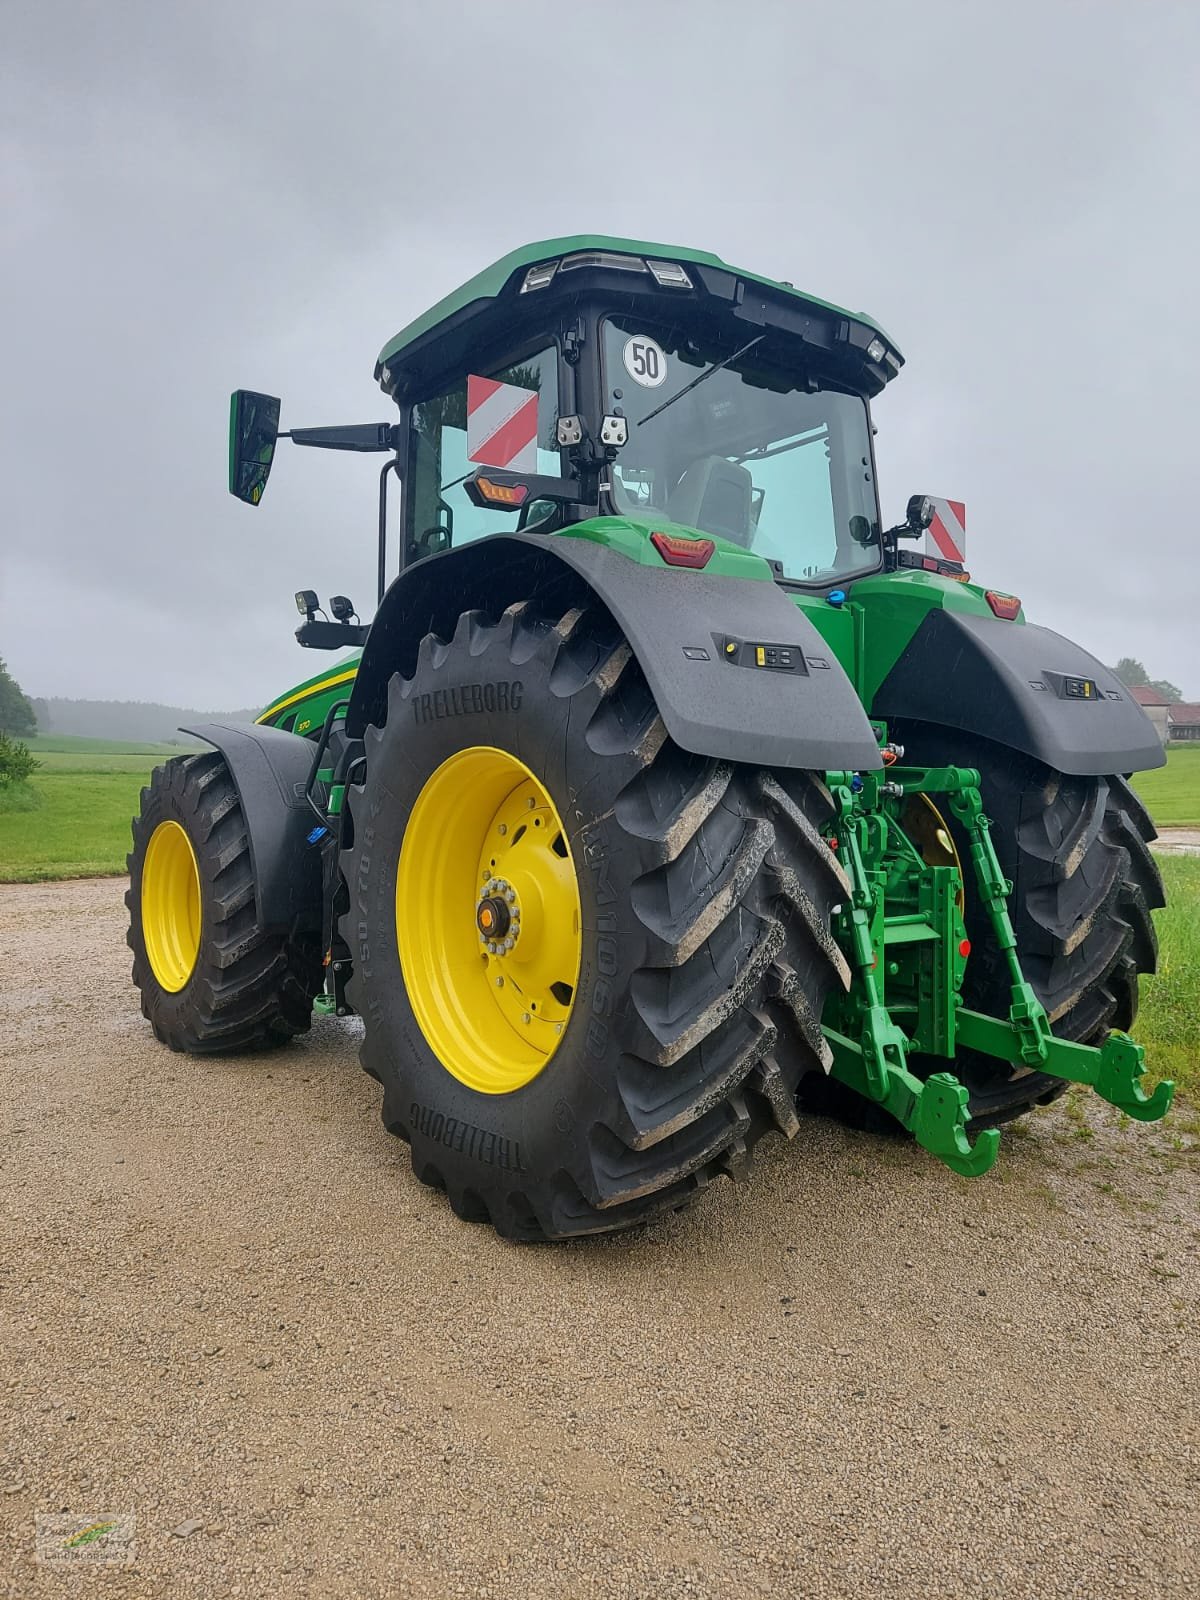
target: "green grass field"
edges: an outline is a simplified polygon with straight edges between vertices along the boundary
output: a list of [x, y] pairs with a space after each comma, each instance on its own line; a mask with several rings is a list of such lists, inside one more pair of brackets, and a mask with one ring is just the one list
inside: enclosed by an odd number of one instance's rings
[[1169, 749], [1166, 767], [1134, 776], [1133, 785], [1159, 826], [1200, 826], [1200, 742], [1194, 746], [1180, 745]]
[[1142, 980], [1140, 1012], [1132, 1035], [1147, 1049], [1148, 1083], [1166, 1077], [1174, 1078], [1180, 1091], [1194, 1103], [1200, 1100], [1200, 1018], [1197, 1013], [1200, 996], [1200, 857], [1158, 857], [1167, 894], [1167, 906], [1155, 914], [1160, 950], [1157, 975]]
[[186, 749], [182, 746], [125, 744], [75, 737], [46, 735], [25, 741], [42, 765], [23, 794], [0, 791], [0, 882], [26, 882], [123, 873], [130, 844], [130, 819], [140, 804], [140, 792], [154, 766]]
[[40, 735], [24, 741], [34, 756], [41, 762], [43, 773], [72, 772], [85, 773], [146, 772], [160, 762], [200, 746], [120, 743], [74, 736]]

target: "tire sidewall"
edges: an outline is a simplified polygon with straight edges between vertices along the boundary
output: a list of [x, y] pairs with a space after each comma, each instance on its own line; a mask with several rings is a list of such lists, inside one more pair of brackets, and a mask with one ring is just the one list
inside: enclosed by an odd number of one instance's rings
[[[530, 1187], [521, 1176], [567, 1170], [586, 1187], [587, 1135], [594, 1121], [614, 1118], [613, 1089], [633, 975], [646, 959], [646, 930], [629, 914], [631, 884], [646, 865], [628, 834], [617, 851], [613, 805], [632, 772], [628, 760], [596, 754], [578, 734], [568, 738], [573, 699], [552, 691], [547, 649], [514, 663], [501, 628], [481, 655], [453, 649], [436, 667], [424, 650], [412, 681], [393, 680], [386, 727], [368, 736], [366, 785], [351, 801], [355, 843], [347, 864], [350, 911], [343, 924], [356, 966], [351, 993], [380, 1052], [372, 1062], [385, 1087], [384, 1121], [410, 1140], [417, 1173], [454, 1174], [460, 1183], [478, 1191]], [[423, 1035], [407, 995], [397, 939], [396, 885], [408, 817], [426, 781], [448, 757], [477, 744], [490, 746], [514, 756], [533, 772], [551, 796], [566, 834], [581, 901], [581, 961], [572, 1008], [558, 1047], [534, 1080], [507, 1094], [483, 1094], [458, 1081], [441, 1063]]]
[[[186, 781], [182, 764], [171, 763], [154, 774], [149, 788], [144, 791], [141, 812], [133, 823], [134, 847], [129, 860], [130, 944], [134, 954], [134, 981], [141, 989], [144, 1015], [164, 1034], [175, 1034], [188, 1026], [194, 1009], [192, 990], [201, 979], [204, 952], [212, 931], [212, 865], [200, 840], [201, 822], [197, 793]], [[197, 957], [187, 983], [178, 992], [164, 990], [156, 977], [147, 952], [142, 916], [142, 892], [146, 853], [156, 829], [164, 822], [174, 821], [184, 829], [196, 859], [201, 895], [201, 930]]]

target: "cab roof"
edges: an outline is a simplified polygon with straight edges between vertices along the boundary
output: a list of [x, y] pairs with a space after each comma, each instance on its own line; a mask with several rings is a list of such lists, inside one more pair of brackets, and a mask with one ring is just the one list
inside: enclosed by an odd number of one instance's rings
[[376, 377], [384, 383], [383, 370], [443, 323], [473, 309], [483, 311], [487, 301], [497, 301], [516, 277], [530, 268], [582, 252], [600, 252], [679, 263], [765, 287], [803, 305], [846, 319], [881, 336], [894, 355], [896, 371], [903, 360], [890, 337], [869, 315], [851, 311], [797, 289], [792, 285], [732, 266], [713, 253], [672, 245], [603, 235], [581, 234], [531, 242], [506, 254], [446, 296], [396, 334], [382, 349], [376, 367]]

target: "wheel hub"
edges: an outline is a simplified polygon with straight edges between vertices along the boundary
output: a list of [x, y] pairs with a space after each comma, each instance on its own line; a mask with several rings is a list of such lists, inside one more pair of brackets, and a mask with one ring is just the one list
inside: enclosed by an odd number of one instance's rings
[[492, 878], [486, 883], [476, 907], [476, 924], [481, 940], [490, 954], [502, 955], [513, 949], [520, 932], [520, 909], [515, 890], [503, 879]]

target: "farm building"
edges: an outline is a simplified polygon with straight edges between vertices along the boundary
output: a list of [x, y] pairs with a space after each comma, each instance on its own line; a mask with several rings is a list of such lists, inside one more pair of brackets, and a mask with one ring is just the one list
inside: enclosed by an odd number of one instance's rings
[[1169, 738], [1173, 741], [1191, 741], [1200, 742], [1200, 704], [1183, 702], [1168, 705], [1168, 726]]
[[1143, 709], [1155, 728], [1165, 746], [1170, 736], [1168, 726], [1168, 711], [1173, 709], [1161, 693], [1147, 685], [1135, 685], [1129, 687], [1129, 692], [1132, 697]]

